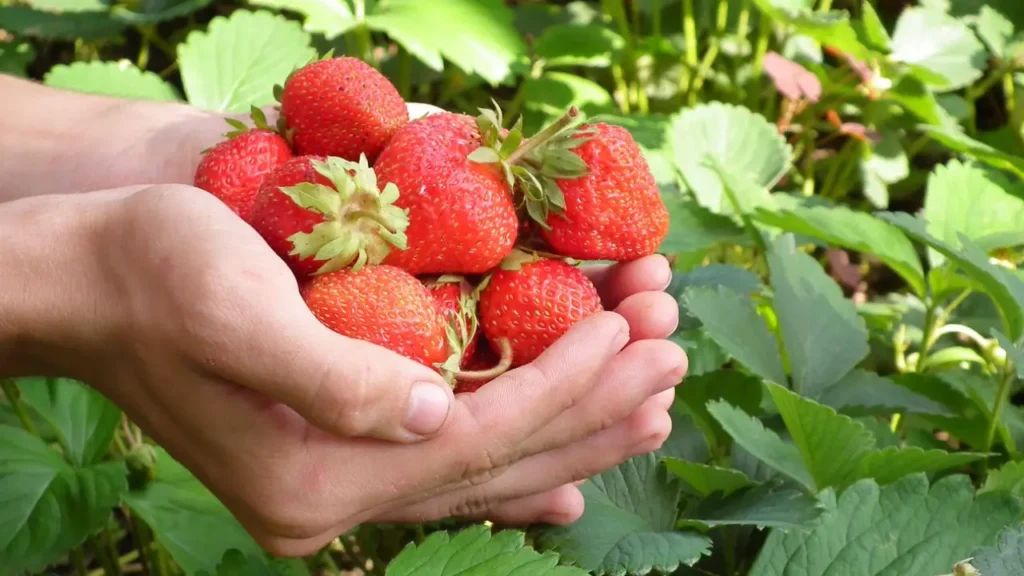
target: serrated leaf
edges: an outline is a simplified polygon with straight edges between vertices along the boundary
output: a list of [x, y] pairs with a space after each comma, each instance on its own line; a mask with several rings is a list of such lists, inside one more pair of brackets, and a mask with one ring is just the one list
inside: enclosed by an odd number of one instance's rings
[[162, 449], [156, 448], [156, 479], [140, 492], [133, 492], [125, 497], [125, 501], [134, 513], [140, 517], [153, 529], [156, 539], [188, 575], [203, 570], [215, 573], [226, 551], [236, 549], [246, 556], [259, 556], [263, 551], [223, 504], [185, 468]]
[[978, 35], [988, 48], [992, 54], [999, 58], [1004, 58], [1007, 45], [1011, 40], [1014, 33], [1014, 24], [1005, 16], [991, 6], [985, 5], [981, 9], [975, 22], [975, 28]]
[[714, 400], [722, 400], [749, 413], [757, 413], [763, 396], [760, 379], [732, 370], [719, 370], [712, 372], [688, 377], [685, 386], [678, 388], [676, 405], [679, 409], [692, 415], [696, 424], [704, 433], [710, 446], [723, 446], [728, 444], [729, 437], [708, 411], [708, 402]]
[[626, 44], [621, 36], [604, 26], [594, 24], [582, 26], [566, 24], [557, 24], [546, 28], [533, 46], [535, 57], [542, 59], [546, 68], [579, 66], [604, 67], [611, 65], [614, 55]]
[[920, 126], [919, 129], [953, 151], [971, 156], [996, 168], [1013, 173], [1024, 179], [1024, 157], [1007, 153], [974, 139], [962, 132], [950, 127], [932, 126]]
[[115, 18], [108, 12], [104, 10], [57, 12], [22, 6], [0, 5], [0, 21], [4, 30], [20, 36], [48, 39], [83, 40], [95, 40], [115, 35], [127, 27], [126, 23]]
[[827, 388], [817, 397], [817, 401], [846, 414], [911, 413], [951, 416], [951, 411], [942, 404], [912, 391], [872, 372], [855, 369], [842, 378], [839, 382]]
[[859, 423], [846, 416], [838, 414], [831, 408], [814, 402], [778, 385], [768, 383], [767, 388], [790, 434], [817, 489], [822, 490], [828, 487], [842, 488], [852, 481], [859, 462], [874, 446], [874, 436]]
[[[893, 61], [909, 64], [930, 72], [932, 76], [921, 78], [926, 84], [938, 91], [952, 91], [968, 85], [980, 78], [987, 65], [985, 49], [968, 26], [961, 21], [940, 11], [923, 8], [911, 7], [901, 13], [893, 32], [891, 57]], [[943, 82], [932, 81], [939, 79]]]
[[699, 287], [687, 290], [682, 299], [689, 312], [699, 320], [709, 335], [726, 351], [755, 374], [770, 381], [786, 383], [787, 379], [776, 340], [769, 330], [763, 318], [758, 315], [753, 302], [749, 297], [724, 287]]
[[667, 480], [654, 455], [648, 454], [632, 458], [615, 468], [588, 480], [580, 487], [585, 499], [585, 512], [577, 522], [569, 526], [544, 529], [537, 536], [537, 545], [560, 552], [562, 558], [597, 576], [620, 576], [626, 574], [645, 574], [653, 570], [670, 572], [683, 565], [691, 566], [710, 550], [710, 540], [705, 536], [691, 532], [679, 532], [674, 530], [678, 512], [679, 487]]
[[175, 89], [154, 73], [140, 70], [128, 61], [124, 60], [119, 62], [94, 61], [88, 62], [75, 62], [69, 65], [58, 64], [49, 70], [44, 78], [44, 83], [50, 86], [79, 92], [131, 99], [165, 101], [178, 101], [180, 97]]
[[697, 496], [705, 497], [717, 492], [727, 496], [741, 489], [754, 484], [748, 477], [738, 470], [724, 468], [673, 458], [667, 458], [662, 460], [668, 471], [682, 480], [686, 488]]
[[378, 10], [367, 16], [366, 23], [370, 28], [386, 34], [432, 69], [442, 71], [445, 58], [468, 74], [476, 74], [492, 84], [498, 84], [510, 74], [512, 65], [525, 51], [525, 45], [512, 24], [514, 13], [499, 0], [450, 0], [426, 3], [419, 0], [393, 0], [385, 4], [378, 4]]
[[1024, 281], [1007, 270], [991, 264], [984, 253], [977, 246], [961, 237], [963, 249], [959, 250], [936, 238], [929, 233], [924, 222], [906, 213], [883, 212], [878, 216], [900, 228], [911, 237], [933, 248], [955, 263], [961, 270], [982, 285], [999, 309], [1005, 328], [1005, 332], [1011, 339], [1016, 340], [1024, 330], [1024, 311], [1020, 308], [1024, 301]]
[[701, 205], [716, 213], [729, 215], [734, 211], [724, 189], [724, 183], [715, 169], [706, 163], [707, 156], [714, 157], [728, 173], [762, 191], [768, 190], [778, 182], [788, 169], [792, 160], [792, 151], [775, 126], [759, 115], [746, 108], [715, 102], [685, 110], [673, 119], [668, 138], [669, 153], [687, 188]]
[[710, 453], [704, 436], [690, 415], [674, 407], [669, 413], [672, 421], [672, 429], [668, 438], [662, 446], [654, 452], [658, 458], [676, 458], [689, 461], [705, 461]]
[[749, 240], [747, 233], [730, 218], [713, 213], [694, 201], [685, 199], [682, 194], [666, 193], [662, 197], [670, 216], [670, 230], [659, 247], [659, 252], [668, 254], [701, 250], [720, 244], [746, 244]]
[[846, 12], [835, 10], [816, 12], [811, 10], [811, 3], [800, 0], [795, 2], [791, 0], [755, 0], [755, 4], [774, 19], [789, 24], [802, 34], [815, 39], [823, 44], [834, 47], [860, 60], [870, 59], [871, 51], [861, 43], [853, 26]]
[[1018, 461], [1010, 461], [1000, 468], [989, 472], [984, 485], [979, 491], [979, 493], [998, 491], [1004, 491], [1012, 493], [1019, 496], [1024, 496], [1024, 462]]
[[10, 574], [34, 573], [59, 560], [72, 548], [79, 545], [91, 534], [102, 527], [127, 490], [127, 469], [122, 462], [109, 462], [82, 468], [73, 468], [41, 440], [18, 428], [0, 426], [0, 502], [0, 566]]
[[387, 566], [386, 576], [461, 576], [480, 575], [509, 576], [523, 574], [542, 576], [585, 576], [584, 571], [574, 567], [558, 566], [559, 556], [551, 552], [540, 553], [525, 544], [525, 536], [522, 532], [507, 530], [492, 534], [487, 526], [480, 525], [463, 529], [453, 536], [444, 531], [434, 532], [421, 543], [411, 543]]
[[[1011, 238], [1024, 229], [1024, 199], [1009, 193], [1010, 183], [1003, 174], [977, 165], [964, 164], [954, 160], [946, 164], [937, 166], [929, 176], [924, 203], [924, 210], [928, 223], [927, 229], [934, 237], [947, 243], [954, 248], [959, 249], [961, 234], [990, 250], [1003, 247], [1005, 242], [1000, 239], [1009, 238], [1010, 246], [1016, 244], [1019, 238]], [[930, 250], [929, 255], [932, 266], [937, 268], [946, 260], [938, 251]], [[964, 194], [968, 190], [972, 193]]]
[[118, 19], [135, 25], [161, 22], [190, 15], [202, 9], [211, 4], [213, 0], [140, 0], [142, 1], [129, 4], [118, 4], [113, 7], [113, 12]]
[[311, 60], [316, 54], [310, 44], [310, 36], [295, 22], [264, 11], [235, 10], [229, 17], [218, 16], [211, 20], [206, 30], [191, 32], [183, 43], [178, 45], [178, 57], [182, 80], [189, 104], [200, 108], [219, 112], [240, 113], [248, 112], [252, 106], [264, 107], [274, 103], [273, 88], [274, 84], [282, 84], [291, 72]]
[[980, 576], [1016, 576], [1024, 573], [1024, 523], [1012, 527], [1008, 527], [1000, 532], [994, 545], [978, 548], [970, 554], [970, 560], [965, 562], [976, 570], [976, 574]]
[[250, 0], [250, 4], [298, 13], [304, 16], [303, 28], [308, 32], [323, 34], [326, 39], [330, 40], [347, 32], [359, 24], [350, 5], [350, 0]]
[[680, 311], [679, 330], [688, 330], [702, 326], [701, 322], [693, 315], [689, 311], [683, 296], [687, 289], [698, 287], [710, 287], [719, 286], [727, 288], [741, 294], [751, 294], [762, 289], [759, 278], [748, 270], [735, 266], [723, 264], [710, 264], [712, 265], [698, 267], [686, 273], [674, 273], [666, 292], [676, 298], [679, 303]]
[[913, 245], [900, 230], [868, 214], [851, 210], [843, 206], [814, 206], [772, 210], [761, 209], [753, 216], [758, 221], [792, 233], [814, 237], [828, 243], [876, 256], [904, 278], [920, 297], [925, 294], [925, 280], [921, 262]]
[[813, 397], [838, 381], [868, 354], [868, 334], [863, 318], [859, 316], [852, 301], [844, 297], [840, 288], [811, 256], [797, 251], [786, 237], [779, 236], [767, 257], [775, 295], [773, 302], [789, 363], [794, 390]]
[[501, 160], [497, 151], [492, 148], [486, 147], [479, 147], [469, 154], [468, 159], [473, 162], [487, 164], [500, 162]]
[[958, 475], [946, 477], [931, 485], [924, 474], [914, 474], [882, 488], [872, 480], [862, 480], [845, 490], [838, 499], [830, 490], [819, 496], [827, 510], [812, 531], [772, 531], [750, 572], [750, 576], [823, 576], [842, 573], [860, 576], [934, 576], [948, 572], [953, 564], [967, 557], [977, 546], [991, 544], [1002, 527], [1019, 521], [1022, 509], [1020, 500], [1005, 494], [983, 494], [976, 497], [968, 476]]
[[814, 480], [804, 465], [800, 452], [796, 446], [785, 442], [773, 431], [764, 427], [761, 421], [736, 408], [725, 402], [715, 401], [709, 403], [708, 410], [735, 441], [754, 457], [813, 491], [815, 487]]
[[121, 417], [121, 410], [100, 393], [80, 382], [61, 378], [23, 378], [16, 381], [24, 401], [33, 409], [59, 439], [59, 443], [70, 450], [68, 457], [75, 466], [85, 466], [99, 462], [105, 457]]
[[867, 454], [860, 462], [855, 473], [856, 478], [872, 478], [880, 485], [888, 484], [908, 475], [921, 472], [929, 474], [965, 465], [985, 458], [986, 454], [963, 452], [949, 452], [937, 449], [927, 450], [917, 447], [890, 447]]
[[769, 527], [784, 529], [805, 529], [811, 527], [824, 510], [815, 497], [785, 484], [779, 480], [773, 480], [741, 489], [731, 494], [716, 493], [684, 509], [681, 515], [680, 526], [699, 526], [705, 529], [720, 526], [752, 526], [760, 528]]

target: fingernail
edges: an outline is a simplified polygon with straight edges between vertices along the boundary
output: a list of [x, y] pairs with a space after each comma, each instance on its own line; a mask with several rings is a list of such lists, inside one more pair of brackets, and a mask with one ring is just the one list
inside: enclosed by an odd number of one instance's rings
[[449, 396], [436, 383], [422, 382], [414, 385], [411, 390], [407, 414], [404, 425], [407, 431], [418, 435], [431, 435], [440, 429], [446, 421], [450, 406]]

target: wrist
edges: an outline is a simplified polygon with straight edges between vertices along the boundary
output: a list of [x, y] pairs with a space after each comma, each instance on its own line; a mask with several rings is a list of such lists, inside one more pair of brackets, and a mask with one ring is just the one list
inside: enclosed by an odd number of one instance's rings
[[43, 196], [0, 204], [0, 268], [3, 272], [3, 284], [0, 290], [0, 377], [33, 375], [74, 377], [85, 380], [89, 378], [89, 365], [98, 363], [97, 346], [112, 325], [115, 307], [105, 291], [99, 240], [105, 227], [109, 226], [123, 193], [113, 191], [76, 195]]

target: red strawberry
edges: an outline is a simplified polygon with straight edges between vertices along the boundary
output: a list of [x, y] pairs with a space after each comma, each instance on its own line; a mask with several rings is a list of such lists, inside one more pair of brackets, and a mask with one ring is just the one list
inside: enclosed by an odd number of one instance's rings
[[293, 157], [287, 141], [280, 135], [267, 127], [263, 113], [254, 107], [253, 112], [256, 128], [249, 129], [239, 121], [233, 119], [228, 121], [236, 130], [228, 133], [226, 139], [205, 152], [194, 175], [194, 185], [215, 195], [244, 220], [248, 220], [252, 205], [266, 176]]
[[466, 368], [476, 349], [480, 338], [480, 333], [477, 329], [477, 299], [471, 285], [464, 279], [458, 276], [445, 275], [433, 280], [429, 280], [424, 283], [431, 292], [438, 304], [439, 309], [453, 331], [451, 340], [458, 342], [463, 349], [460, 355], [461, 359], [460, 366]]
[[547, 219], [548, 228], [542, 228], [541, 234], [558, 254], [577, 259], [627, 261], [655, 253], [669, 230], [669, 216], [653, 177], [639, 147], [628, 131], [619, 126], [598, 123], [582, 127], [573, 139], [586, 138], [572, 150], [587, 165], [587, 174], [576, 178], [556, 179], [557, 185], [564, 199], [564, 215], [552, 214]]
[[335, 156], [355, 162], [364, 153], [372, 163], [397, 130], [408, 122], [408, 113], [405, 102], [391, 82], [377, 70], [357, 58], [341, 57], [317, 60], [295, 71], [286, 81], [283, 88], [278, 93], [281, 104], [281, 116], [298, 154], [307, 155]]
[[398, 268], [387, 266], [366, 266], [356, 271], [348, 269], [317, 276], [301, 288], [304, 301], [312, 312], [325, 326], [342, 335], [379, 345], [428, 366], [434, 367], [445, 362], [448, 356], [448, 343], [446, 339], [446, 324], [430, 292], [414, 277]]
[[403, 249], [406, 241], [404, 232], [408, 222], [406, 211], [393, 205], [400, 192], [392, 185], [380, 191], [373, 171], [362, 156], [359, 164], [334, 157], [298, 156], [284, 164], [267, 177], [252, 208], [250, 223], [261, 235], [272, 249], [284, 259], [300, 277], [337, 270], [350, 265], [379, 264], [392, 247]]
[[511, 347], [513, 367], [529, 363], [580, 320], [601, 310], [602, 306], [595, 286], [579, 269], [559, 260], [528, 258], [515, 254], [506, 261], [505, 267], [494, 272], [480, 297], [479, 310], [480, 325], [487, 339], [495, 349], [501, 349], [501, 340], [506, 338]]
[[473, 118], [462, 114], [439, 113], [413, 121], [398, 131], [380, 155], [374, 167], [380, 182], [395, 184], [402, 192], [395, 205], [409, 210], [408, 250], [390, 252], [385, 262], [402, 268], [414, 274], [479, 274], [492, 269], [511, 251], [518, 231], [518, 221], [509, 186], [501, 172], [496, 166], [471, 161], [468, 156], [483, 144], [481, 130]]

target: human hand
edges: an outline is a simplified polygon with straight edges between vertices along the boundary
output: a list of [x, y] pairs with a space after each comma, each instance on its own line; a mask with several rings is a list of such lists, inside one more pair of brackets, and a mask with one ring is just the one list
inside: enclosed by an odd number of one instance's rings
[[[85, 327], [72, 338], [49, 337], [65, 348], [62, 358], [79, 359], [62, 371], [94, 384], [217, 494], [261, 544], [274, 553], [290, 555], [311, 552], [357, 523], [467, 516], [512, 523], [573, 521], [581, 512], [581, 497], [571, 484], [659, 446], [671, 429], [667, 409], [685, 369], [685, 355], [664, 338], [675, 328], [677, 309], [671, 298], [659, 291], [668, 283], [668, 268], [660, 256], [592, 273], [611, 312], [600, 313], [580, 323], [537, 361], [503, 375], [475, 393], [454, 398], [434, 371], [380, 348], [335, 334], [316, 321], [300, 298], [294, 276], [251, 229], [212, 196], [186, 186], [168, 186], [79, 195], [75, 212], [94, 215], [87, 263], [76, 257], [79, 302], [68, 310], [90, 316], [69, 318], [64, 312], [54, 326]], [[451, 406], [434, 414], [439, 429], [431, 434], [425, 417], [415, 425], [403, 425], [415, 381], [437, 387]], [[39, 209], [32, 227], [62, 227], [46, 209]]]

